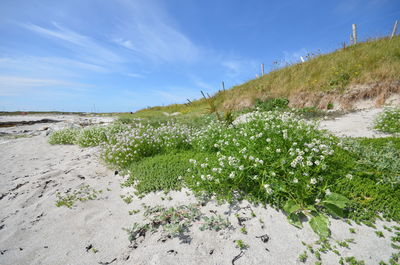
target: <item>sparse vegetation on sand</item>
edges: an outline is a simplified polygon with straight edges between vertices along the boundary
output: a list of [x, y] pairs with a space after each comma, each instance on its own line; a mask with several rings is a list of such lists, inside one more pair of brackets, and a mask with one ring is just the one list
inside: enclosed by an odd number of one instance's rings
[[[396, 37], [391, 41], [384, 39], [358, 44], [330, 54], [316, 56], [305, 63], [288, 66], [229, 90], [183, 105], [150, 108], [129, 116], [121, 116], [115, 124], [105, 127], [91, 127], [80, 130], [68, 129], [53, 133], [48, 141], [53, 144], [77, 144], [83, 147], [100, 146], [101, 157], [108, 165], [127, 177], [122, 186], [135, 188], [135, 193], [139, 199], [151, 192], [189, 189], [197, 196], [200, 204], [174, 207], [154, 206], [143, 206], [144, 223], [136, 223], [127, 230], [131, 244], [136, 244], [139, 238], [145, 237], [146, 233], [160, 231], [164, 239], [175, 237], [184, 239], [193, 223], [201, 223], [200, 230], [218, 231], [234, 228], [228, 220], [218, 215], [206, 216], [200, 210], [202, 198], [212, 198], [219, 202], [228, 202], [232, 205], [245, 200], [255, 204], [269, 205], [285, 213], [289, 222], [300, 229], [306, 221], [321, 239], [312, 244], [303, 243], [306, 249], [298, 255], [298, 261], [307, 262], [315, 258], [317, 264], [322, 264], [321, 253], [331, 252], [338, 255], [339, 264], [365, 264], [353, 256], [343, 257], [340, 251], [356, 243], [353, 238], [335, 240], [331, 239], [330, 222], [332, 218], [351, 223], [364, 224], [376, 229], [375, 221], [379, 219], [400, 223], [400, 140], [397, 136], [382, 138], [348, 138], [338, 137], [319, 129], [315, 118], [338, 115], [338, 112], [326, 112], [314, 107], [291, 109], [287, 98], [301, 91], [313, 92], [345, 93], [349, 85], [373, 82], [396, 82], [400, 71], [399, 48], [400, 37]], [[399, 109], [387, 109], [376, 121], [376, 129], [387, 133], [399, 133]], [[384, 226], [384, 230], [375, 233], [379, 240], [390, 239], [392, 248], [396, 251], [400, 248], [397, 227]], [[243, 217], [237, 211], [240, 237], [247, 237], [252, 230], [243, 223], [251, 218]], [[249, 98], [255, 106], [234, 111], [228, 106]], [[240, 238], [233, 242], [240, 252], [232, 262], [240, 258], [249, 246]], [[58, 203], [70, 207], [75, 198], [60, 198]], [[397, 264], [400, 254], [393, 253], [388, 264]], [[355, 237], [360, 230], [350, 227], [345, 230]], [[128, 204], [133, 202], [134, 196], [120, 196]], [[177, 117], [161, 114], [176, 112], [183, 114]], [[334, 103], [327, 102], [327, 109], [334, 109]], [[133, 215], [140, 210], [131, 210], [128, 214]], [[264, 221], [260, 218], [261, 228], [265, 228]], [[257, 216], [251, 209], [252, 218]]]

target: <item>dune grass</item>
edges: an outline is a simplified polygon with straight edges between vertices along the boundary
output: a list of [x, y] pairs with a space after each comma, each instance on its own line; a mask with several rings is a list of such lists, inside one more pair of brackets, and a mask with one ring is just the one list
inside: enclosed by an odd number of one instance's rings
[[[294, 64], [273, 71], [259, 78], [254, 79], [225, 91], [221, 91], [212, 96], [213, 102], [221, 112], [230, 109], [241, 109], [255, 103], [256, 99], [264, 100], [268, 98], [287, 98], [301, 92], [322, 92], [343, 93], [347, 91], [351, 85], [364, 84], [379, 82], [394, 82], [399, 81], [400, 65], [400, 37], [396, 37], [391, 40], [387, 38], [370, 40], [325, 54], [316, 56], [303, 63]], [[189, 104], [174, 104], [167, 106], [160, 106], [143, 109], [135, 113], [135, 117], [148, 117], [160, 116], [164, 112], [180, 112], [185, 115], [198, 115], [207, 111], [209, 100], [202, 98]]]

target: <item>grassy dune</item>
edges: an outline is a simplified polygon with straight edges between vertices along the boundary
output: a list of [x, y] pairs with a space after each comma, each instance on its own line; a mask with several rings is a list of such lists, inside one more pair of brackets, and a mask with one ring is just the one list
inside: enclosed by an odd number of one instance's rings
[[[326, 54], [313, 57], [303, 63], [294, 64], [271, 72], [259, 78], [251, 80], [243, 84], [224, 91], [219, 92], [212, 96], [212, 100], [218, 110], [223, 111], [230, 109], [241, 109], [253, 104], [258, 99], [264, 99], [280, 97], [292, 98], [301, 93], [327, 92], [338, 94], [342, 94], [349, 91], [352, 86], [361, 84], [384, 83], [391, 83], [400, 81], [400, 37], [396, 37], [391, 40], [387, 38], [372, 40], [358, 44]], [[159, 106], [140, 110], [134, 114], [138, 117], [152, 117], [160, 115], [164, 112], [180, 112], [184, 114], [194, 115], [206, 112], [210, 102], [202, 98], [189, 104], [174, 104], [163, 107]]]

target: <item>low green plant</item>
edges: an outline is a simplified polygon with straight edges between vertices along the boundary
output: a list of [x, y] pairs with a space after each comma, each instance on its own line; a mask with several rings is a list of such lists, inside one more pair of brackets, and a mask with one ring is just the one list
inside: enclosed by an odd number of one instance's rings
[[133, 197], [130, 195], [126, 196], [123, 198], [123, 200], [126, 204], [130, 204], [133, 200]]
[[50, 134], [48, 143], [55, 145], [53, 144], [74, 144], [76, 140], [77, 134], [78, 136], [79, 130], [77, 129], [73, 129], [67, 128], [69, 129], [65, 129], [57, 131], [56, 131]]
[[375, 233], [378, 237], [383, 238], [384, 236], [383, 232], [381, 231], [375, 231]]
[[349, 257], [341, 258], [339, 262], [341, 264], [345, 264], [344, 262], [346, 262], [346, 264], [352, 265], [365, 265], [365, 262], [362, 260], [358, 260], [353, 256]]
[[185, 152], [173, 153], [157, 155], [143, 159], [137, 162], [133, 163], [129, 166], [129, 177], [123, 185], [126, 186], [134, 186], [138, 193], [142, 193], [145, 194], [150, 192], [162, 190], [166, 191], [173, 190], [180, 190], [184, 184], [185, 178], [191, 173], [186, 171], [190, 166], [189, 159], [193, 158], [193, 157], [201, 159], [206, 157], [206, 155], [200, 152], [186, 151]]
[[304, 251], [304, 252], [300, 254], [298, 258], [300, 262], [305, 263], [307, 260], [308, 256], [306, 251]]
[[387, 108], [379, 115], [378, 116], [375, 121], [375, 129], [387, 133], [400, 133], [400, 107], [395, 107], [397, 108]]
[[204, 223], [200, 226], [200, 230], [202, 231], [207, 230], [211, 230], [218, 231], [226, 229], [230, 227], [231, 227], [231, 223], [226, 219], [222, 218], [222, 216], [218, 215], [219, 216], [212, 215], [211, 217], [205, 216], [202, 218], [203, 222]]
[[185, 205], [181, 205], [174, 207], [167, 208], [160, 206], [146, 207], [144, 214], [147, 223], [143, 224], [135, 223], [131, 229], [125, 229], [128, 233], [130, 241], [133, 242], [139, 235], [144, 234], [148, 231], [154, 232], [162, 229], [164, 236], [169, 237], [175, 237], [183, 234], [188, 231], [193, 222], [200, 219], [201, 213], [196, 205], [191, 204], [187, 206]]
[[99, 191], [92, 188], [88, 185], [84, 185], [77, 189], [71, 192], [70, 194], [69, 192], [62, 195], [60, 192], [56, 193], [57, 200], [56, 202], [56, 206], [59, 207], [64, 206], [70, 208], [71, 208], [75, 205], [76, 201], [79, 201], [84, 202], [90, 200], [94, 200], [98, 198], [98, 197], [102, 192], [103, 191]]
[[250, 245], [246, 244], [243, 240], [235, 240], [236, 246], [236, 248], [239, 248], [240, 250], [244, 250], [250, 247], [248, 246]]

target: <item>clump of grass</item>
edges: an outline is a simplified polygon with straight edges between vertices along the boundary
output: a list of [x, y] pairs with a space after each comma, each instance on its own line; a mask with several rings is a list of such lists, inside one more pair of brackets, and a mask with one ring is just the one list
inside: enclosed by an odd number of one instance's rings
[[50, 134], [49, 141], [50, 144], [74, 144], [76, 140], [77, 134], [78, 136], [79, 131], [78, 129], [74, 129], [68, 128], [69, 129], [65, 129], [57, 131], [56, 131]]
[[387, 133], [400, 133], [400, 107], [396, 107], [398, 108], [387, 108], [379, 115], [375, 121], [375, 129]]

